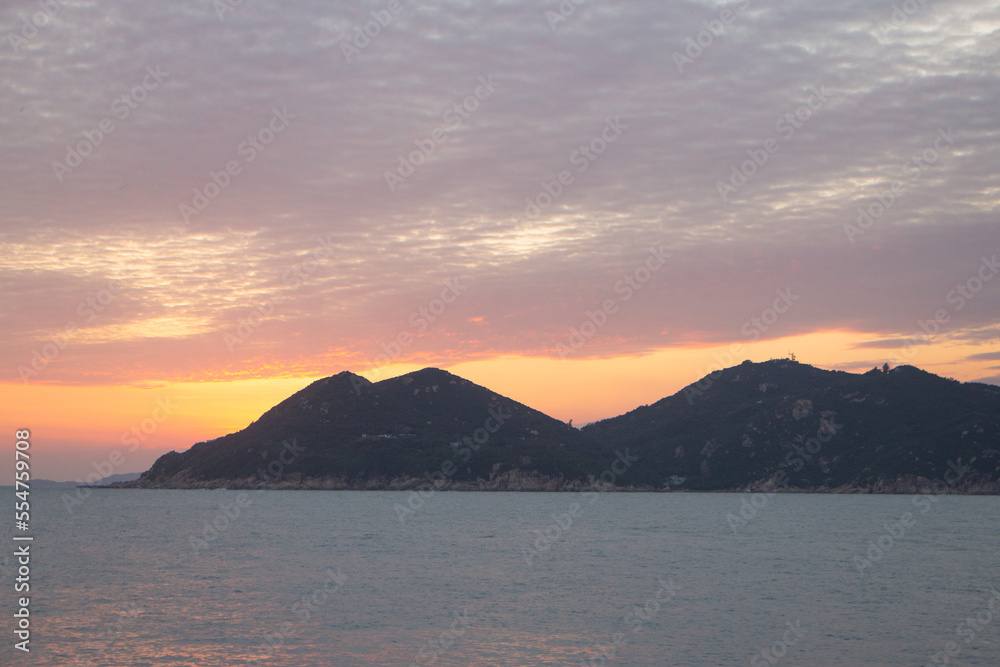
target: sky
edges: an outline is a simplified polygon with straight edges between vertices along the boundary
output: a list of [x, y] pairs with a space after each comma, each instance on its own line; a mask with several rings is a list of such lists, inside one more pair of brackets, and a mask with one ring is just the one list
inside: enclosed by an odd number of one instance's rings
[[428, 366], [443, 368], [578, 426], [657, 401], [722, 366], [789, 356], [818, 367], [856, 372], [908, 363], [962, 381], [1000, 382], [1000, 123], [1000, 6], [987, 2], [622, 2], [591, 0], [480, 2], [193, 0], [163, 3], [10, 0], [0, 10], [0, 372], [0, 433], [32, 430], [33, 476], [65, 480], [146, 469], [160, 455], [243, 428], [270, 407], [312, 381], [347, 369], [376, 381]]

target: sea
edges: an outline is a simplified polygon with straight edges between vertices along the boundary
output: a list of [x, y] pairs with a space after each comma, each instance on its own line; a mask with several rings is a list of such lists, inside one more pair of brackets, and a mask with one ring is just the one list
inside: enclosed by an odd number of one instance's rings
[[39, 489], [31, 492], [30, 559], [30, 652], [17, 649], [15, 580], [19, 575], [11, 537], [0, 561], [4, 634], [0, 664], [32, 666], [312, 666], [397, 665], [403, 667], [578, 665], [793, 665], [1000, 666], [1000, 498], [982, 496], [572, 492], [560, 493], [171, 490]]

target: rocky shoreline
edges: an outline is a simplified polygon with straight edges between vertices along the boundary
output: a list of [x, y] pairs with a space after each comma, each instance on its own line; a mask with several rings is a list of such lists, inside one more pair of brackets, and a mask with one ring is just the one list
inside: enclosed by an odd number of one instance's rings
[[612, 492], [637, 493], [777, 493], [910, 495], [923, 494], [974, 495], [1000, 495], [1000, 483], [974, 475], [965, 475], [951, 484], [918, 476], [902, 476], [894, 480], [879, 480], [872, 484], [810, 487], [782, 487], [769, 480], [752, 483], [746, 487], [722, 489], [692, 489], [681, 486], [661, 488], [645, 485], [611, 485], [594, 478], [568, 480], [560, 476], [549, 476], [514, 470], [471, 481], [439, 480], [433, 482], [427, 478], [399, 477], [389, 479], [382, 477], [350, 480], [344, 477], [304, 477], [300, 474], [288, 474], [277, 480], [264, 481], [255, 476], [233, 479], [195, 480], [182, 475], [166, 480], [142, 479], [95, 488], [128, 489], [160, 489], [183, 490], [212, 489], [247, 490], [412, 491], [424, 490], [471, 492]]

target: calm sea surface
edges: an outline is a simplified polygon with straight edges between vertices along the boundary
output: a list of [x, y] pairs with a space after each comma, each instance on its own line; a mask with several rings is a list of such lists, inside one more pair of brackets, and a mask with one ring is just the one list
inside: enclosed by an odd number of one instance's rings
[[[924, 665], [932, 654], [958, 665], [1000, 666], [1000, 568], [1000, 497], [776, 495], [751, 515], [748, 494], [646, 494], [434, 493], [400, 522], [399, 515], [410, 494], [395, 492], [94, 491], [69, 514], [62, 500], [63, 490], [33, 490], [32, 653], [13, 650], [13, 547], [9, 537], [1, 559], [4, 637], [0, 665], [276, 665], [696, 665]], [[741, 511], [750, 519], [732, 529]]]

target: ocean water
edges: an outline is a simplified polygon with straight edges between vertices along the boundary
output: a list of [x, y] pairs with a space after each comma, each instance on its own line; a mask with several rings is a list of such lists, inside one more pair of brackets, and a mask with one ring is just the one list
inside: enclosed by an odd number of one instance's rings
[[[210, 666], [256, 664], [281, 666], [416, 665], [925, 665], [933, 655], [967, 667], [1000, 664], [1000, 497], [699, 494], [433, 493], [421, 502], [404, 492], [288, 492], [95, 490], [69, 513], [58, 489], [32, 491], [31, 653], [14, 650], [12, 546], [0, 558], [5, 632], [0, 654], [2, 665]], [[415, 510], [401, 512], [409, 499]]]

